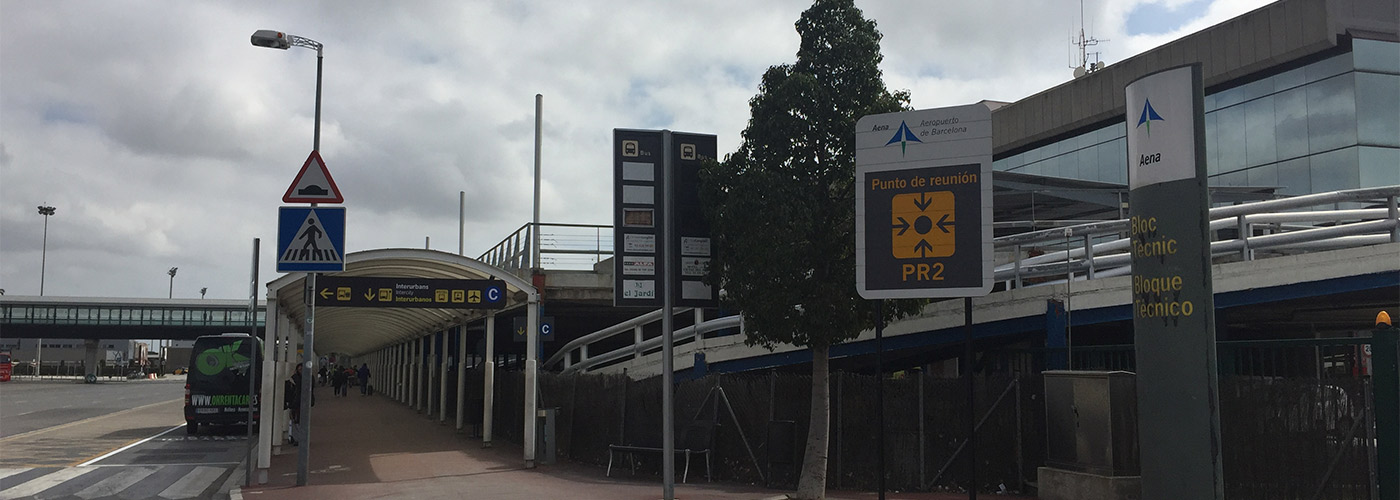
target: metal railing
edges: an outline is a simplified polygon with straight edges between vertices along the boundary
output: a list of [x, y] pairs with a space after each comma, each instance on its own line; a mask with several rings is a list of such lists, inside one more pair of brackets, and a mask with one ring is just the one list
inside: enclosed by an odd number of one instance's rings
[[[1214, 208], [1210, 210], [1212, 238], [1232, 234], [1233, 238], [1211, 241], [1211, 253], [1217, 259], [1251, 260], [1276, 255], [1353, 247], [1400, 241], [1400, 211], [1397, 207], [1400, 185], [1339, 191]], [[1087, 223], [996, 238], [994, 245], [998, 253], [1009, 252], [1015, 256], [1013, 262], [996, 267], [996, 280], [1007, 282], [1008, 288], [1065, 282], [1067, 275], [1077, 280], [1122, 275], [1131, 273], [1130, 240], [1124, 236], [1129, 228], [1128, 219]], [[637, 358], [659, 347], [660, 337], [644, 340], [641, 331], [647, 325], [660, 322], [662, 312], [658, 310], [570, 341], [544, 363], [544, 367], [569, 372], [591, 370], [614, 364], [630, 357]], [[677, 345], [708, 332], [742, 326], [741, 314], [708, 321], [676, 331]], [[600, 353], [590, 353], [590, 347], [603, 343], [616, 346], [616, 337], [631, 333], [632, 343]], [[1382, 206], [1378, 208], [1331, 210], [1297, 210], [1344, 203]], [[1062, 250], [1022, 259], [1024, 249], [1063, 244]], [[501, 252], [528, 260], [528, 246], [508, 247], [509, 237], [498, 248], [516, 248], [515, 253]], [[1042, 283], [1028, 283], [1022, 280], [1049, 277]], [[528, 233], [528, 224], [516, 233]], [[676, 308], [677, 315], [690, 309]]]
[[[1321, 193], [1252, 203], [1219, 207], [1210, 210], [1211, 254], [1215, 260], [1250, 260], [1270, 256], [1354, 247], [1400, 241], [1400, 212], [1397, 208], [1400, 185]], [[1024, 279], [1054, 277], [1062, 284], [1066, 278], [1081, 279], [1125, 275], [1131, 272], [1130, 238], [1126, 237], [1130, 221], [1124, 219], [1089, 223], [1012, 235], [995, 239], [997, 253], [1009, 252], [1014, 260], [996, 267], [995, 279], [1013, 288], [1028, 286]], [[1380, 206], [1376, 208], [1330, 210], [1298, 210], [1338, 204], [1356, 204]], [[1030, 257], [1023, 257], [1029, 248], [1057, 247], [1061, 249]]]
[[[613, 228], [607, 225], [540, 223], [540, 269], [563, 270], [590, 270], [593, 266], [612, 255], [613, 241]], [[511, 271], [520, 276], [528, 274], [533, 267], [531, 261], [533, 248], [531, 240], [531, 223], [526, 223], [493, 247], [480, 255], [477, 259], [485, 263]]]

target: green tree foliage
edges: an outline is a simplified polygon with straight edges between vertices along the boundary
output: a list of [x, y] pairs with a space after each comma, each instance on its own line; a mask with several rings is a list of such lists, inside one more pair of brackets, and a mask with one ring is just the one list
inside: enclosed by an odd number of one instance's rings
[[[827, 365], [828, 347], [853, 338], [876, 322], [874, 304], [859, 297], [855, 285], [855, 188], [854, 184], [855, 124], [864, 115], [908, 110], [908, 93], [887, 91], [880, 71], [879, 31], [850, 0], [816, 0], [795, 25], [802, 39], [796, 63], [770, 67], [763, 76], [758, 94], [750, 100], [751, 117], [738, 150], [720, 163], [710, 163], [701, 173], [701, 191], [719, 250], [711, 269], [732, 304], [744, 312], [749, 343], [769, 347], [785, 343], [809, 347], [813, 353], [813, 411], [798, 498], [824, 497], [828, 423]], [[922, 301], [890, 301], [885, 308], [887, 319], [913, 313]]]

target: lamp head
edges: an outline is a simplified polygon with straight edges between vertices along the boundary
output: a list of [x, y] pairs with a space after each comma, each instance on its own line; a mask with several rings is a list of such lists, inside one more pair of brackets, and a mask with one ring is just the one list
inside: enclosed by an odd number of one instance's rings
[[286, 50], [291, 46], [291, 42], [285, 33], [272, 30], [258, 30], [251, 35], [251, 45]]
[[172, 277], [172, 278], [176, 275], [178, 268], [179, 267], [173, 267], [168, 270], [168, 275]]

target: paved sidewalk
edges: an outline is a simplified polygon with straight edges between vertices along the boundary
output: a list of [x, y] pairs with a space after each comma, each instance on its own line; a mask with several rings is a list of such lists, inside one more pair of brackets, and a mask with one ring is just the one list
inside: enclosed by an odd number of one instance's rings
[[[662, 486], [656, 477], [605, 476], [603, 467], [566, 462], [525, 469], [520, 445], [496, 440], [493, 448], [483, 449], [479, 440], [456, 432], [454, 419], [443, 424], [384, 396], [361, 397], [354, 389], [349, 397], [332, 397], [329, 389], [317, 387], [317, 404], [313, 412], [308, 486], [296, 486], [297, 447], [285, 446], [272, 458], [268, 484], [233, 491], [233, 499], [262, 500], [341, 498], [366, 499], [410, 498], [417, 499], [542, 499], [546, 498], [644, 500], [661, 499]], [[676, 485], [677, 499], [749, 500], [786, 498], [787, 491], [735, 484], [701, 482]], [[953, 500], [967, 495], [893, 493], [886, 498], [912, 500]], [[875, 499], [875, 493], [830, 491], [832, 499]]]

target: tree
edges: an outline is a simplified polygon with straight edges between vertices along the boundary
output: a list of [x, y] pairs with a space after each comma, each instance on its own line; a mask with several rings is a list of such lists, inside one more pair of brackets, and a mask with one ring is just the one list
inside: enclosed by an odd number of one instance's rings
[[[879, 43], [881, 35], [851, 0], [816, 0], [795, 25], [802, 39], [795, 64], [772, 66], [763, 75], [758, 94], [750, 100], [751, 117], [738, 150], [720, 163], [711, 163], [701, 172], [701, 192], [719, 249], [711, 268], [728, 301], [745, 313], [748, 344], [769, 347], [784, 343], [807, 347], [813, 352], [811, 418], [797, 498], [824, 498], [829, 430], [829, 347], [852, 338], [875, 324], [875, 306], [857, 296], [855, 285], [855, 188], [854, 183], [855, 123], [864, 115], [907, 110], [908, 92], [888, 92], [881, 78]], [[923, 302], [905, 300], [885, 308], [887, 319], [914, 313]]]

